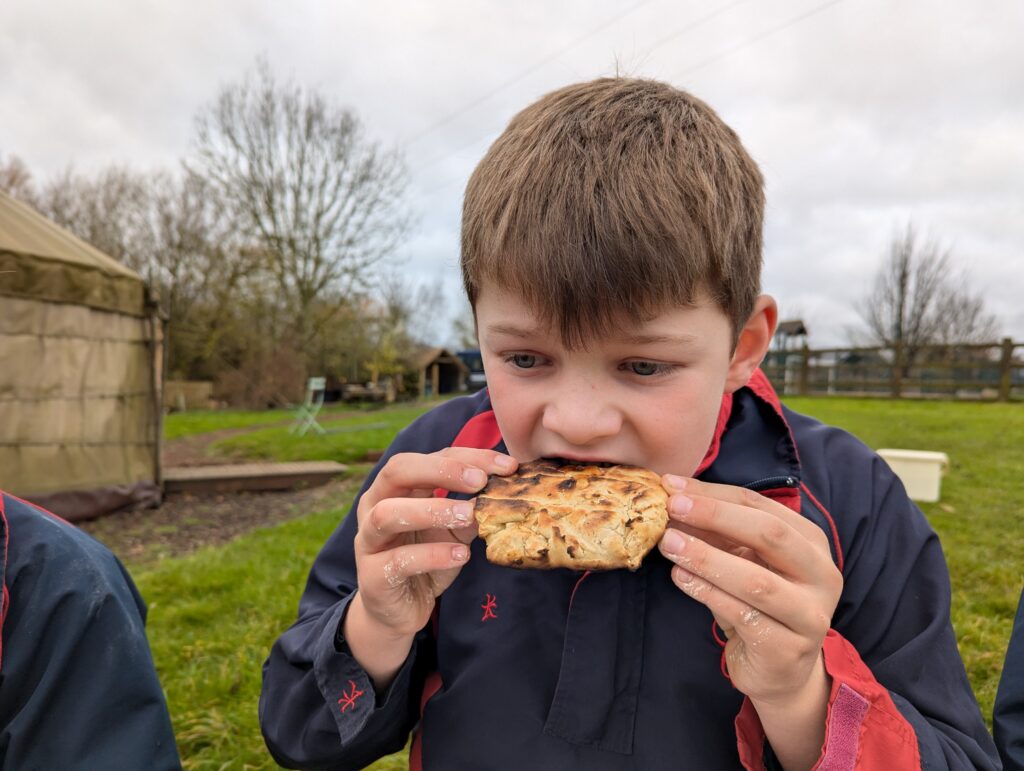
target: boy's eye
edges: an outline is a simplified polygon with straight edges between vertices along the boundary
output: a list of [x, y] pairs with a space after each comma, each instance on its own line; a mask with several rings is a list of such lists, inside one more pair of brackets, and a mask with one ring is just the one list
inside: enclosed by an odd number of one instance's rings
[[528, 369], [534, 367], [537, 362], [537, 356], [530, 354], [514, 354], [509, 357], [509, 359], [517, 368]]
[[636, 375], [645, 376], [649, 376], [657, 374], [661, 371], [661, 367], [658, 363], [646, 361], [633, 361], [628, 364], [629, 369]]

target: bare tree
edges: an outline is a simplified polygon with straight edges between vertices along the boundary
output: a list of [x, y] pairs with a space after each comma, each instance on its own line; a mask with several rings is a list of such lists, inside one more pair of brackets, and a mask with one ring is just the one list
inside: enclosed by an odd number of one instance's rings
[[291, 313], [294, 328], [303, 346], [317, 331], [312, 322], [314, 306], [331, 290], [345, 295], [364, 288], [371, 282], [370, 268], [393, 250], [408, 231], [409, 220], [402, 206], [406, 175], [400, 156], [366, 140], [359, 120], [351, 110], [334, 106], [317, 92], [290, 85], [278, 85], [264, 60], [242, 82], [225, 86], [212, 106], [200, 114], [197, 122], [196, 159], [188, 168], [208, 181], [234, 213], [241, 232], [255, 241], [265, 252], [268, 270]]
[[251, 323], [239, 313], [265, 292], [259, 281], [260, 255], [234, 233], [217, 197], [210, 194], [207, 182], [191, 174], [182, 178], [160, 175], [152, 178], [150, 202], [153, 238], [150, 271], [169, 319], [169, 369], [182, 377], [210, 377], [225, 366], [229, 356], [224, 349], [233, 345], [228, 339], [240, 337]]
[[456, 347], [460, 349], [475, 349], [479, 347], [476, 325], [475, 315], [466, 297], [461, 294], [457, 303], [458, 308], [452, 318], [452, 333]]
[[38, 191], [29, 186], [25, 195], [41, 212], [92, 245], [142, 274], [159, 296], [169, 320], [168, 339], [168, 368], [174, 377], [209, 378], [238, 365], [253, 329], [276, 317], [259, 304], [258, 296], [273, 293], [259, 282], [263, 256], [234, 231], [220, 201], [201, 177], [160, 172], [143, 173], [112, 165], [91, 176], [66, 169], [48, 180]]
[[29, 169], [17, 155], [10, 155], [5, 159], [0, 159], [0, 189], [12, 196], [35, 206], [35, 189]]
[[35, 203], [42, 213], [101, 251], [140, 273], [148, 280], [153, 280], [155, 239], [153, 231], [151, 190], [155, 180], [151, 176], [119, 166], [110, 166], [93, 176], [82, 174], [69, 167], [46, 182], [38, 192]]
[[972, 290], [967, 275], [961, 275], [946, 283], [941, 292], [937, 302], [938, 319], [935, 340], [938, 344], [971, 343], [986, 343], [995, 341], [999, 335], [999, 326], [997, 317], [986, 310], [983, 295]]
[[900, 349], [905, 367], [909, 367], [918, 357], [921, 347], [942, 342], [972, 342], [993, 336], [996, 325], [995, 319], [984, 311], [983, 297], [970, 293], [965, 276], [954, 276], [950, 251], [932, 240], [921, 243], [912, 224], [908, 224], [904, 233], [893, 238], [888, 257], [876, 274], [872, 290], [857, 308], [864, 323], [866, 342]]

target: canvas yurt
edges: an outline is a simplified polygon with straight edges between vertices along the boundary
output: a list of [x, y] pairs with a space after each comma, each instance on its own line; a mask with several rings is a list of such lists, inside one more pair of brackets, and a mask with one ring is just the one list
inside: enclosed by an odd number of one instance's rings
[[163, 328], [140, 276], [8, 195], [0, 191], [0, 489], [34, 501], [70, 520], [85, 519], [133, 504], [149, 504], [159, 502], [160, 394]]

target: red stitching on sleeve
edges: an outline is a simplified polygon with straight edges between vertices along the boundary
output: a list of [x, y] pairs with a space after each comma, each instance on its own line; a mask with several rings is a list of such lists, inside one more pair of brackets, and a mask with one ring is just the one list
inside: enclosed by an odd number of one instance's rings
[[338, 703], [341, 704], [341, 712], [344, 713], [350, 708], [355, 709], [355, 700], [364, 695], [364, 690], [358, 690], [354, 681], [349, 680], [350, 692], [342, 691], [342, 698], [338, 699]]

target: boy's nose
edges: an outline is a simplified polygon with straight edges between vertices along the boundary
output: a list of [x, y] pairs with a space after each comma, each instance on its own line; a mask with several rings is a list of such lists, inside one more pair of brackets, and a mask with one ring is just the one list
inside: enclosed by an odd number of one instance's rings
[[585, 447], [605, 438], [617, 435], [622, 427], [622, 417], [620, 412], [615, 406], [601, 400], [596, 391], [585, 392], [575, 390], [555, 396], [548, 404], [543, 413], [542, 426], [547, 430], [556, 434], [568, 444], [579, 447]]

